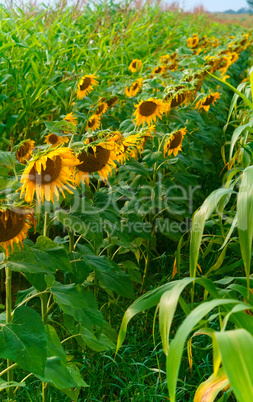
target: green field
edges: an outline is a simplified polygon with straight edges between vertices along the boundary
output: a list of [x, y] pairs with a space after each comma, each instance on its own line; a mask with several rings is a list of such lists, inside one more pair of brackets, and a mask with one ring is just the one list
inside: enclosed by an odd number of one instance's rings
[[202, 13], [188, 14], [176, 9], [166, 10], [157, 5], [111, 1], [66, 7], [62, 2], [51, 8], [43, 6], [6, 8], [0, 5], [0, 146], [0, 265], [1, 269], [0, 388], [2, 401], [83, 401], [136, 401], [253, 402], [253, 303], [252, 286], [253, 190], [253, 104], [252, 31], [248, 22], [251, 16], [225, 17]]

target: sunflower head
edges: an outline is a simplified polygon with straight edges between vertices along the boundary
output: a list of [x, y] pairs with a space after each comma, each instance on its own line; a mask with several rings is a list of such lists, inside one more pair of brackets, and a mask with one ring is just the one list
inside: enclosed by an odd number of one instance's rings
[[187, 46], [191, 48], [192, 49], [196, 48], [199, 42], [199, 38], [197, 34], [193, 34], [191, 38], [190, 36], [187, 40]]
[[33, 210], [29, 208], [19, 207], [14, 207], [10, 208], [0, 209], [0, 245], [5, 251], [8, 258], [9, 253], [9, 249], [11, 246], [11, 252], [13, 252], [13, 246], [15, 242], [20, 248], [20, 243], [23, 244], [24, 239], [27, 237], [28, 231], [32, 223], [36, 229], [36, 222], [34, 218]]
[[112, 170], [112, 167], [117, 167], [114, 161], [116, 158], [114, 151], [108, 145], [107, 140], [96, 145], [90, 145], [85, 152], [85, 150], [81, 151], [77, 157], [79, 162], [76, 166], [76, 171], [75, 182], [78, 186], [81, 181], [85, 181], [89, 186], [89, 173], [93, 173], [97, 172], [103, 181], [107, 180], [109, 175]]
[[153, 69], [153, 74], [155, 75], [164, 73], [167, 69], [167, 66], [165, 65], [160, 65]]
[[24, 200], [28, 203], [32, 203], [34, 199], [34, 195], [36, 194], [38, 204], [44, 203], [44, 199], [54, 202], [54, 197], [55, 195], [58, 201], [60, 192], [64, 196], [64, 189], [71, 193], [73, 192], [68, 187], [72, 187], [73, 175], [73, 168], [78, 162], [75, 157], [74, 152], [69, 148], [60, 148], [48, 152], [37, 158], [32, 160], [25, 169], [20, 180], [22, 184], [20, 189], [21, 193], [20, 198], [25, 194]]
[[51, 145], [51, 147], [56, 147], [60, 145], [62, 145], [68, 142], [69, 141], [69, 137], [59, 136], [55, 134], [49, 134], [45, 137], [45, 141], [44, 142]]
[[85, 96], [93, 90], [93, 87], [98, 85], [98, 81], [95, 79], [97, 78], [96, 76], [92, 74], [93, 75], [86, 75], [81, 78], [78, 84], [77, 97], [79, 100], [83, 99]]
[[95, 110], [95, 115], [100, 116], [101, 116], [108, 110], [108, 106], [107, 102], [100, 102], [98, 106], [97, 107], [96, 112]]
[[149, 99], [145, 101], [141, 101], [138, 105], [135, 105], [136, 109], [134, 113], [135, 117], [136, 116], [135, 120], [137, 125], [145, 124], [145, 122], [149, 125], [151, 125], [156, 122], [157, 117], [161, 119], [163, 114], [167, 109], [167, 105], [163, 101], [159, 99], [149, 98]]
[[139, 79], [137, 79], [131, 86], [126, 88], [125, 92], [126, 96], [131, 97], [136, 96], [136, 95], [140, 90], [142, 86], [143, 83], [143, 79], [141, 78]]
[[173, 152], [174, 156], [177, 156], [178, 152], [182, 150], [182, 145], [183, 139], [187, 131], [186, 126], [185, 128], [178, 130], [171, 134], [166, 142], [165, 141], [163, 153], [165, 158], [166, 153], [168, 153], [168, 156], [172, 154]]
[[87, 123], [86, 127], [86, 131], [87, 130], [91, 129], [90, 130], [94, 131], [99, 128], [101, 123], [100, 120], [100, 116], [96, 114], [92, 115], [94, 116], [91, 116]]
[[195, 107], [195, 109], [199, 109], [203, 108], [206, 111], [208, 111], [210, 107], [211, 103], [212, 104], [220, 98], [220, 96], [219, 92], [215, 92], [217, 93], [212, 93], [203, 98], [199, 101], [197, 103]]
[[34, 148], [34, 146], [35, 142], [31, 140], [28, 140], [21, 142], [17, 150], [16, 155], [16, 159], [21, 163], [26, 163], [31, 157], [32, 156], [31, 153]]
[[72, 123], [77, 126], [78, 124], [78, 120], [74, 113], [72, 112], [68, 114], [64, 117], [65, 122], [66, 121]]
[[106, 102], [108, 106], [108, 108], [113, 107], [116, 102], [117, 104], [118, 98], [117, 96], [114, 96], [112, 97], [106, 101]]
[[131, 72], [135, 73], [135, 72], [140, 70], [142, 66], [142, 61], [138, 59], [134, 59], [130, 64], [128, 68]]

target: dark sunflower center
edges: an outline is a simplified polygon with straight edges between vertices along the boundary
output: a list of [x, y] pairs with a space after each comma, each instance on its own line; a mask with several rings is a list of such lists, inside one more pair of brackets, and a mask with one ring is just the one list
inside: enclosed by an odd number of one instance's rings
[[108, 107], [112, 107], [114, 104], [115, 103], [117, 102], [118, 98], [119, 97], [115, 96], [111, 98], [107, 101], [107, 103]]
[[100, 105], [99, 105], [95, 113], [96, 114], [98, 115], [102, 113], [104, 109], [104, 105], [102, 104]]
[[28, 153], [30, 149], [29, 142], [24, 143], [18, 150], [17, 153], [17, 157], [21, 158], [23, 157]]
[[134, 62], [136, 61], [132, 62], [132, 68], [136, 68], [136, 62]]
[[157, 108], [157, 104], [155, 102], [151, 101], [145, 101], [140, 105], [139, 110], [140, 114], [143, 116], [149, 116], [155, 113], [155, 112]]
[[89, 77], [85, 77], [83, 80], [81, 85], [80, 86], [80, 90], [82, 91], [88, 88], [91, 83], [91, 78]]
[[206, 99], [202, 104], [203, 106], [207, 106], [212, 104], [214, 100], [214, 96], [213, 95], [209, 95]]
[[163, 70], [162, 69], [161, 67], [157, 67], [155, 70], [155, 73], [159, 73]]
[[138, 83], [134, 83], [132, 86], [132, 90], [136, 90], [138, 87]]
[[184, 102], [186, 96], [184, 95], [186, 94], [179, 94], [174, 98], [172, 99], [171, 103], [171, 107], [176, 107], [180, 105], [180, 104]]
[[105, 166], [109, 159], [110, 155], [110, 151], [100, 146], [95, 147], [97, 148], [95, 153], [92, 148], [88, 148], [88, 152], [83, 151], [80, 155], [79, 153], [78, 159], [82, 162], [80, 165], [77, 165], [77, 169], [83, 172], [87, 172], [91, 173], [99, 171]]
[[55, 134], [51, 134], [48, 138], [48, 140], [52, 145], [57, 143], [58, 139], [58, 136]]
[[58, 154], [55, 159], [55, 160], [48, 158], [46, 162], [46, 169], [42, 165], [41, 169], [41, 173], [39, 174], [36, 170], [35, 166], [34, 165], [29, 174], [29, 180], [39, 185], [43, 185], [49, 184], [55, 181], [59, 176], [61, 171], [62, 165], [61, 157]]
[[92, 128], [95, 124], [96, 121], [94, 117], [93, 119], [89, 120], [88, 123], [87, 122], [89, 128]]
[[5, 211], [1, 211], [0, 214], [0, 243], [3, 242], [10, 240], [16, 237], [22, 230], [25, 224], [26, 218], [26, 214], [18, 212], [16, 212], [12, 210], [9, 210]]
[[174, 136], [173, 140], [170, 143], [169, 149], [170, 147], [170, 149], [174, 149], [178, 147], [181, 144], [182, 140], [182, 135], [181, 131], [179, 131], [175, 133]]

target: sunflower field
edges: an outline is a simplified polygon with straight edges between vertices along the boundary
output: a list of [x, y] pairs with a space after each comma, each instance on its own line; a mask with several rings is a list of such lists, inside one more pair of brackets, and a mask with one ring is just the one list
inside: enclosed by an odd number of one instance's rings
[[85, 4], [78, 1], [69, 8], [65, 1], [53, 6], [0, 6], [0, 174], [0, 383], [1, 401], [68, 401], [221, 402], [230, 401], [253, 402], [253, 280], [252, 273], [253, 205], [253, 81], [252, 30], [236, 25], [215, 23], [209, 14], [192, 13], [151, 3], [109, 1]]

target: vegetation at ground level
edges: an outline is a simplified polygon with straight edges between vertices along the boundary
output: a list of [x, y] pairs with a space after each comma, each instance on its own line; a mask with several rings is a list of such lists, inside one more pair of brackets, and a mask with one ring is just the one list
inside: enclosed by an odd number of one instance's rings
[[0, 330], [1, 400], [12, 401], [196, 401], [230, 401], [251, 402], [253, 398], [253, 316], [252, 276], [253, 198], [252, 136], [253, 110], [252, 32], [241, 25], [217, 23], [204, 13], [189, 14], [152, 5], [108, 2], [77, 7], [10, 9], [0, 6], [0, 84], [0, 236], [1, 298]]

